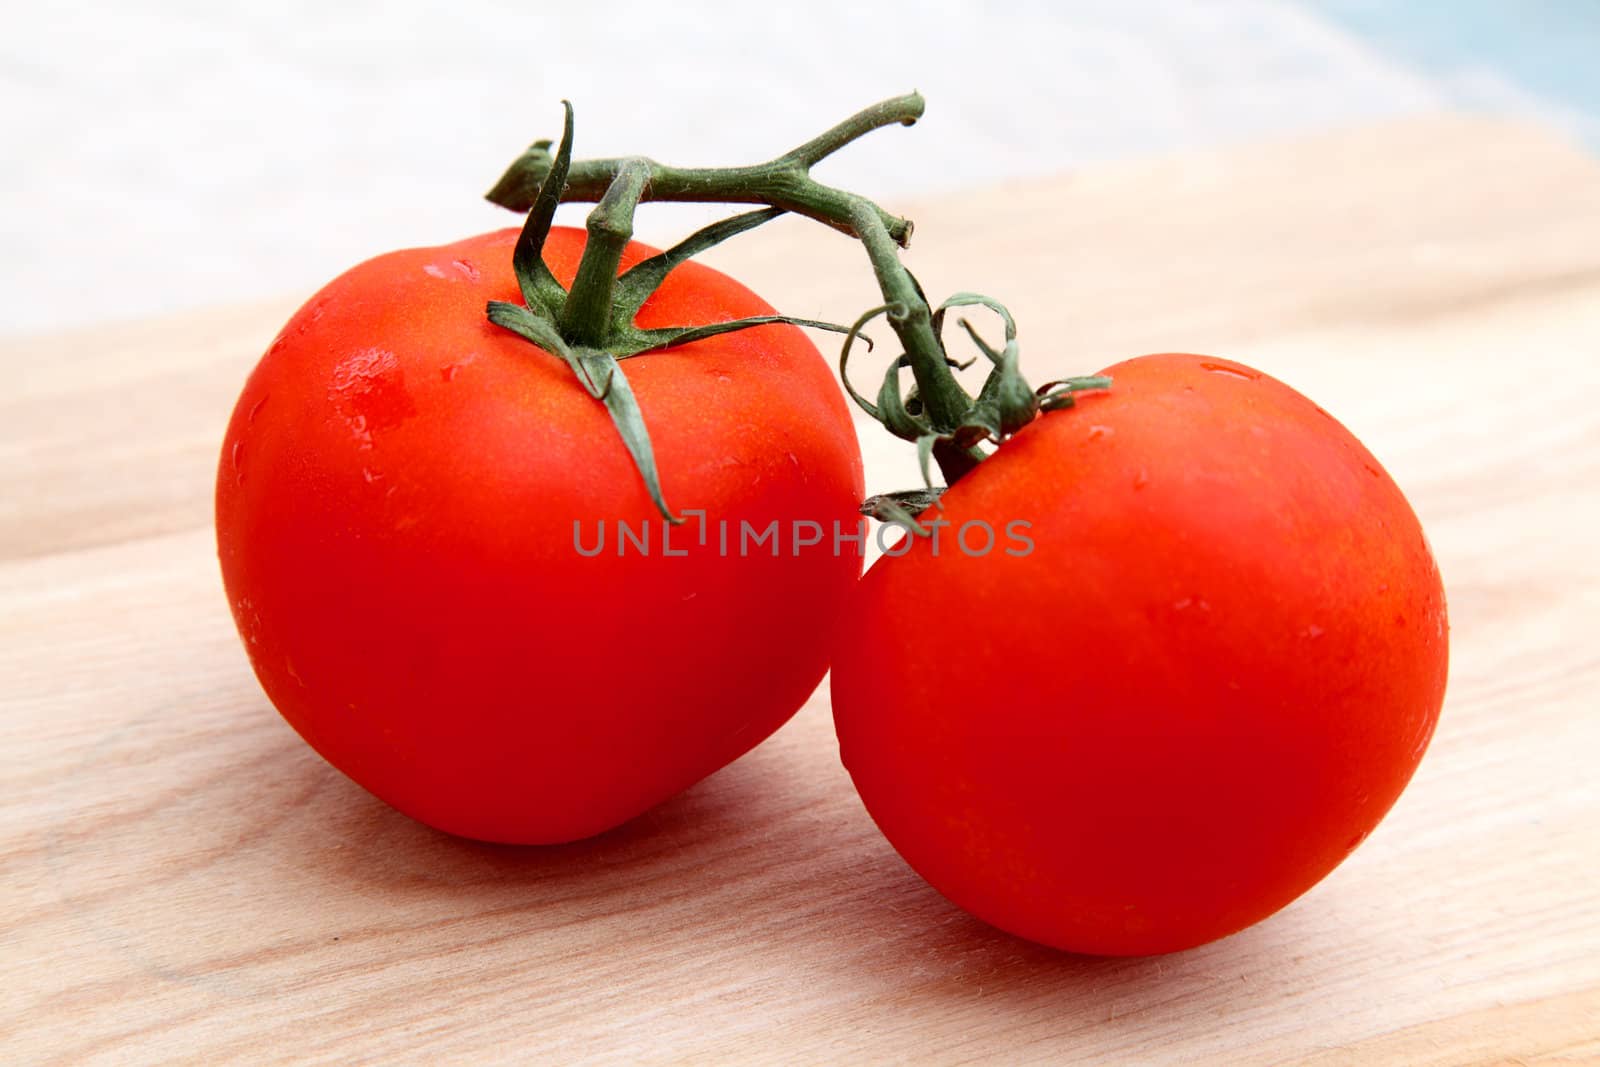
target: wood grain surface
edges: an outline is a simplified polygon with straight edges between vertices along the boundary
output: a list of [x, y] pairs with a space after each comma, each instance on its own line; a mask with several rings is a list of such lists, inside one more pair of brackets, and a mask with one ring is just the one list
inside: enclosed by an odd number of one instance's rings
[[[1195, 349], [1242, 359], [1292, 383], [1343, 419], [1387, 465], [1421, 514], [1446, 576], [1453, 628], [1452, 683], [1437, 737], [1412, 786], [1379, 830], [1334, 874], [1279, 916], [1223, 942], [1169, 957], [1112, 961], [1060, 954], [999, 934], [957, 911], [918, 879], [875, 832], [838, 762], [824, 686], [786, 729], [738, 763], [624, 828], [572, 847], [520, 849], [453, 840], [399, 816], [327, 767], [279, 720], [252, 678], [221, 594], [208, 515], [214, 456], [237, 388], [296, 300], [0, 344], [0, 762], [0, 1060], [11, 1063], [228, 1061], [954, 1063], [1096, 1062], [1539, 1063], [1600, 1062], [1600, 650], [1600, 164], [1538, 129], [1446, 116], [1219, 154], [1111, 167], [906, 207], [919, 224], [911, 261], [932, 294], [976, 287], [1009, 301], [1032, 378], [1090, 371], [1142, 350]], [[847, 319], [876, 301], [858, 249], [822, 229], [789, 220], [714, 257], [788, 311]], [[915, 484], [910, 450], [863, 429], [871, 490]]]

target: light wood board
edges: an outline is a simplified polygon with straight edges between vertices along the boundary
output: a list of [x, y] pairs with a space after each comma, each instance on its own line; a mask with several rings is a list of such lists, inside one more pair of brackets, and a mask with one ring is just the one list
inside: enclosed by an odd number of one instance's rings
[[[1433, 748], [1390, 818], [1337, 872], [1276, 918], [1221, 943], [1161, 959], [1101, 960], [1054, 953], [993, 931], [953, 909], [903, 865], [872, 827], [837, 760], [825, 688], [770, 743], [673, 801], [602, 839], [548, 850], [493, 847], [447, 838], [399, 816], [329, 769], [280, 721], [253, 681], [221, 595], [207, 513], [217, 445], [237, 387], [296, 299], [0, 345], [0, 992], [0, 1061], [19, 1062], [251, 1061], [948, 1063], [1101, 1062], [1556, 1063], [1600, 1060], [1600, 649], [1600, 163], [1535, 128], [1445, 116], [1255, 148], [1095, 170], [903, 207], [919, 221], [911, 262], [933, 294], [979, 288], [1011, 303], [1032, 378], [1087, 372], [1142, 350], [1183, 349], [1230, 355], [1284, 378], [1339, 416], [1382, 458], [1421, 514], [1445, 573], [1454, 632], [1451, 689]], [[847, 320], [876, 300], [859, 251], [837, 235], [788, 219], [714, 256], [785, 310]], [[915, 484], [910, 450], [863, 427], [871, 490]]]

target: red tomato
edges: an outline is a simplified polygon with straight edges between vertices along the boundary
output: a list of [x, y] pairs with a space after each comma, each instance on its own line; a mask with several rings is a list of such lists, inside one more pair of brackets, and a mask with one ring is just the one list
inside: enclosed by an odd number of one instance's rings
[[[853, 427], [829, 366], [796, 327], [769, 325], [623, 361], [652, 440], [668, 503], [708, 513], [704, 545], [697, 520], [673, 529], [663, 555], [663, 522], [604, 407], [585, 393], [565, 364], [484, 318], [487, 300], [521, 301], [511, 266], [515, 229], [436, 248], [401, 251], [365, 262], [331, 283], [295, 315], [256, 368], [238, 401], [222, 450], [216, 500], [218, 546], [226, 590], [255, 671], [272, 702], [318, 753], [382, 799], [431, 826], [472, 838], [521, 843], [559, 842], [593, 835], [635, 816], [746, 752], [787, 720], [822, 678], [835, 615], [860, 573], [860, 557], [823, 546], [794, 555], [786, 531], [779, 557], [767, 543], [740, 556], [737, 525], [802, 520], [853, 527], [863, 479]], [[772, 311], [734, 280], [691, 261], [677, 268], [639, 312], [640, 326], [697, 325]], [[556, 228], [544, 250], [554, 274], [569, 285], [584, 244], [583, 230]], [[731, 523], [734, 543], [725, 554], [717, 541], [718, 522]], [[623, 269], [655, 251], [630, 245]], [[619, 549], [619, 522], [635, 537]], [[635, 546], [647, 529], [648, 557]]]
[[[1164, 953], [1215, 940], [1275, 913], [1326, 875], [1370, 833], [1409, 780], [1434, 730], [1447, 678], [1447, 620], [1440, 576], [1413, 510], [1371, 454], [1333, 418], [1289, 387], [1237, 363], [1191, 355], [1152, 355], [1108, 368], [1114, 387], [1035, 421], [945, 495], [940, 550], [919, 539], [903, 557], [880, 559], [863, 579], [834, 655], [832, 689], [841, 754], [870, 813], [906, 861], [952, 901], [995, 926], [1061, 949], [1113, 955]], [[995, 529], [995, 547], [985, 555], [962, 553], [953, 535], [979, 521]], [[977, 525], [966, 536], [974, 551], [985, 541]]]

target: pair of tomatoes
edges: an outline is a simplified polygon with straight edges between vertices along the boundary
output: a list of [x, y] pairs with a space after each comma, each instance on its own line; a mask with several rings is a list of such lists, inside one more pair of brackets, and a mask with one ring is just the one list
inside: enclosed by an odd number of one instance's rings
[[[626, 363], [668, 500], [701, 514], [683, 527], [665, 523], [605, 411], [559, 360], [484, 319], [486, 302], [516, 300], [512, 231], [371, 259], [330, 284], [293, 317], [248, 380], [226, 433], [216, 492], [218, 547], [227, 594], [257, 677], [286, 720], [332, 764], [396, 808], [447, 832], [500, 842], [547, 843], [586, 837], [623, 823], [738, 757], [784, 724], [829, 669], [842, 756], [871, 814], [904, 858], [956, 903], [1000, 927], [1060, 948], [1114, 954], [1171, 951], [1227, 934], [1270, 914], [1316, 882], [1356, 846], [1395, 800], [1428, 743], [1443, 693], [1447, 642], [1441, 581], [1412, 510], [1372, 456], [1340, 425], [1291, 389], [1240, 365], [1190, 356], [1149, 356], [1110, 368], [1113, 388], [1036, 420], [944, 495], [942, 519], [1027, 531], [1028, 551], [973, 553], [920, 540], [861, 575], [856, 523], [864, 482], [852, 424], [828, 365], [795, 327], [777, 324], [708, 338]], [[678, 266], [639, 312], [639, 326], [712, 324], [772, 310], [739, 283], [693, 262]], [[543, 251], [556, 277], [569, 284], [585, 243], [582, 230], [555, 229]], [[818, 544], [793, 539], [799, 523], [825, 531]], [[630, 245], [623, 269], [653, 251]]]

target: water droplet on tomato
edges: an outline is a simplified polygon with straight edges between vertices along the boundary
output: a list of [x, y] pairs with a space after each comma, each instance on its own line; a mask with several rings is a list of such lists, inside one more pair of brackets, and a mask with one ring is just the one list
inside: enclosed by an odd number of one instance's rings
[[454, 380], [459, 370], [459, 365], [453, 363], [445, 366], [440, 369], [441, 379], [447, 383]]
[[451, 261], [449, 265], [449, 269], [436, 263], [423, 264], [422, 270], [425, 274], [431, 277], [444, 280], [450, 279], [454, 276], [458, 276], [474, 282], [480, 279], [481, 273], [475, 264], [468, 260], [459, 258]]
[[334, 369], [329, 390], [329, 398], [347, 422], [360, 448], [364, 450], [372, 448], [373, 432], [393, 427], [416, 413], [416, 408], [404, 384], [404, 377], [395, 354], [381, 349], [373, 348], [354, 352], [341, 359]]
[[1314, 640], [1322, 637], [1325, 633], [1324, 628], [1316, 624], [1310, 624], [1300, 632], [1300, 636], [1305, 639]]
[[359, 448], [363, 450], [370, 450], [374, 442], [365, 415], [357, 414], [348, 419], [350, 428]]
[[1137, 471], [1134, 479], [1133, 486], [1134, 490], [1141, 490], [1147, 486], [1149, 482], [1148, 472], [1142, 468]]
[[240, 438], [234, 441], [230, 451], [232, 464], [235, 474], [237, 485], [242, 485], [244, 478], [242, 467], [242, 459], [244, 447], [244, 440]]
[[1216, 363], [1204, 362], [1199, 365], [1205, 370], [1248, 381], [1256, 380], [1258, 375], [1240, 368]]
[[241, 597], [233, 606], [235, 620], [248, 645], [254, 646], [260, 643], [259, 634], [261, 623], [260, 614], [249, 597]]
[[296, 334], [303, 334], [325, 314], [327, 297], [319, 297], [300, 312], [293, 321], [293, 327]]
[[1088, 437], [1089, 441], [1114, 436], [1114, 428], [1103, 425], [1093, 425], [1089, 428]]
[[247, 420], [247, 424], [253, 424], [259, 414], [266, 404], [270, 394], [264, 394], [251, 408], [248, 413]]

